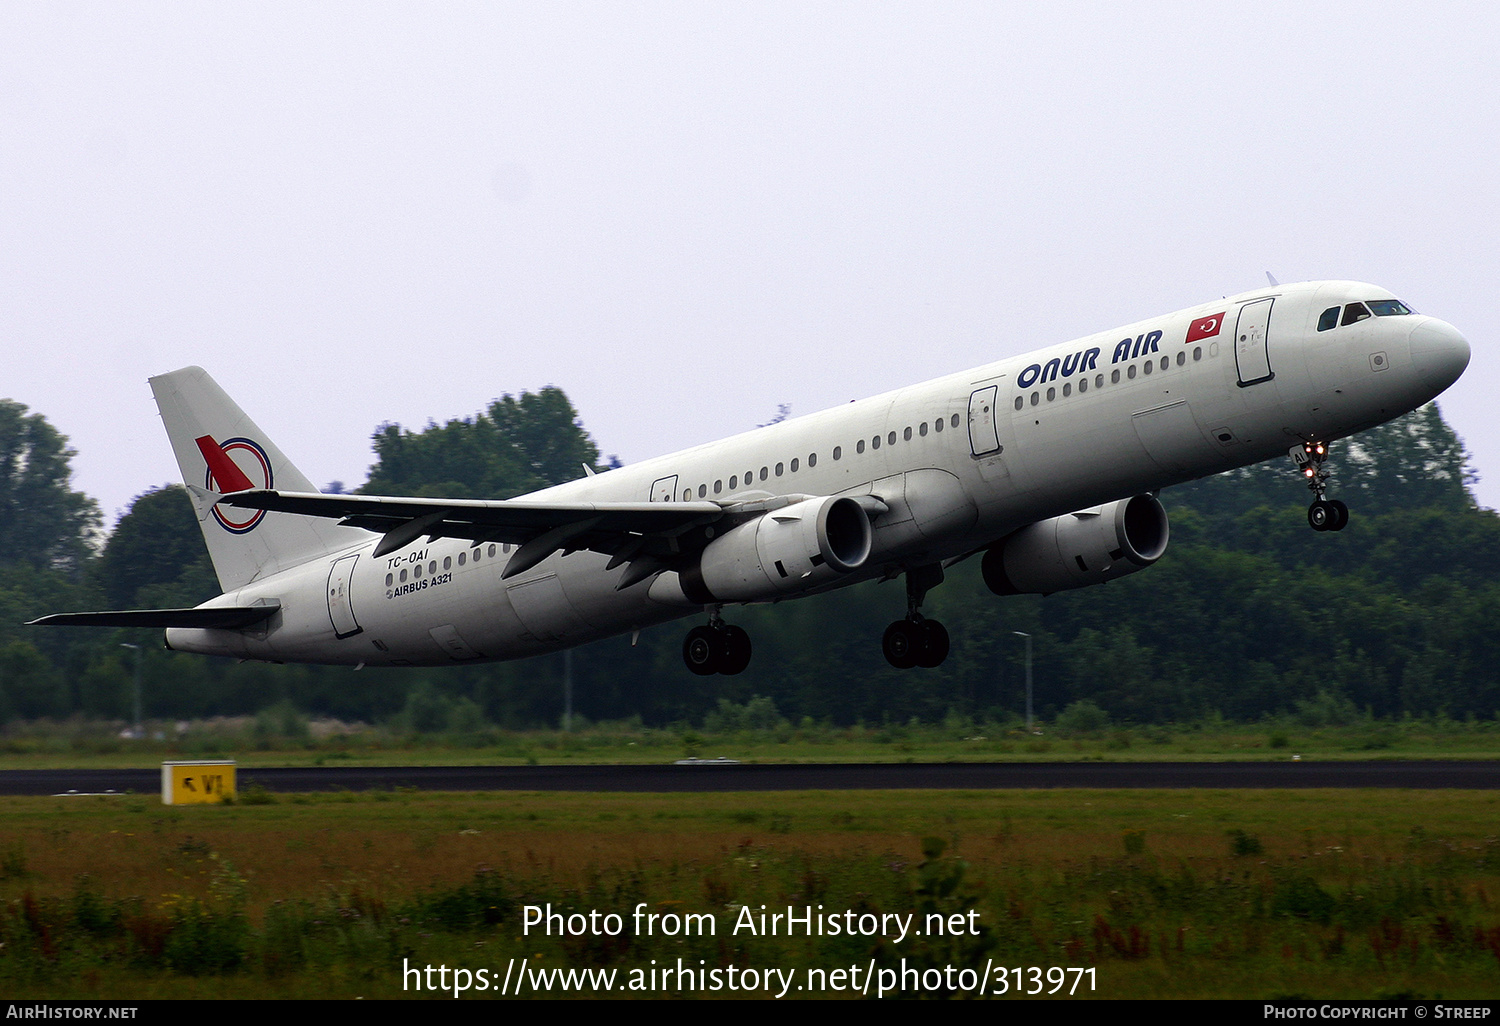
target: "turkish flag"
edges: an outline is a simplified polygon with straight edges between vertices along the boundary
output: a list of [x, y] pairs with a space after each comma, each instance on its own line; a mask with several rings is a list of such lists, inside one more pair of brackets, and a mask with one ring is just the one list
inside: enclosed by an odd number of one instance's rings
[[1201, 318], [1192, 322], [1188, 330], [1184, 343], [1190, 343], [1217, 335], [1220, 331], [1225, 313], [1221, 312]]

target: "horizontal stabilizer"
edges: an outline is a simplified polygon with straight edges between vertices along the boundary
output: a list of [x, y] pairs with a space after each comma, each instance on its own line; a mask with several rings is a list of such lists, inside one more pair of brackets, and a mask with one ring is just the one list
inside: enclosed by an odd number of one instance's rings
[[125, 627], [162, 629], [175, 627], [209, 629], [241, 629], [267, 620], [280, 608], [279, 604], [250, 606], [232, 606], [63, 613], [53, 614], [31, 621], [26, 625]]

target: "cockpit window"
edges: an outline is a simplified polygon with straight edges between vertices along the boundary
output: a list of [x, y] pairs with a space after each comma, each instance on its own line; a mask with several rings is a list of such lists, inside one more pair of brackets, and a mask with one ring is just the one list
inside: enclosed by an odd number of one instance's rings
[[1318, 332], [1329, 330], [1337, 326], [1341, 307], [1335, 306], [1324, 311], [1320, 317], [1317, 327]]
[[1376, 316], [1382, 316], [1409, 315], [1415, 312], [1397, 299], [1369, 301], [1368, 306]]
[[1342, 325], [1346, 326], [1368, 318], [1372, 316], [1370, 312], [1363, 303], [1351, 303], [1345, 306]]

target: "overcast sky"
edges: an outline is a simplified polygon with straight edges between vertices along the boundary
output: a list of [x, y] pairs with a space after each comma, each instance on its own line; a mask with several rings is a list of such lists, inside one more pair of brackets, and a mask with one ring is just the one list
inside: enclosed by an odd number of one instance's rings
[[1488, 399], [1500, 373], [1490, 342], [1497, 266], [1498, 10], [1479, 3], [1032, 4], [978, 3], [151, 3], [0, 0], [0, 392], [44, 414], [77, 448], [75, 486], [98, 499], [110, 523], [138, 492], [179, 478], [145, 379], [190, 364], [204, 365], [315, 482], [363, 482], [375, 426], [471, 416], [498, 395], [559, 385], [601, 447], [629, 463], [753, 427], [788, 402], [795, 415], [1262, 285], [1266, 278], [1369, 280], [1459, 327], [1475, 350], [1468, 373], [1440, 402], [1475, 457], [1482, 503], [1500, 506], [1500, 404]]

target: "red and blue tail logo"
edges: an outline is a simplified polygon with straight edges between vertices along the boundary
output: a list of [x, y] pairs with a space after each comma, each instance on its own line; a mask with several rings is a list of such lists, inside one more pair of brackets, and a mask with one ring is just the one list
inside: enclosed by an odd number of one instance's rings
[[[204, 480], [205, 487], [212, 491], [227, 493], [260, 488], [270, 489], [274, 487], [271, 463], [264, 449], [252, 439], [236, 437], [217, 444], [211, 436], [206, 435], [195, 440], [207, 464]], [[266, 510], [245, 511], [214, 505], [212, 515], [224, 529], [232, 533], [244, 534], [254, 529], [265, 517]]]

